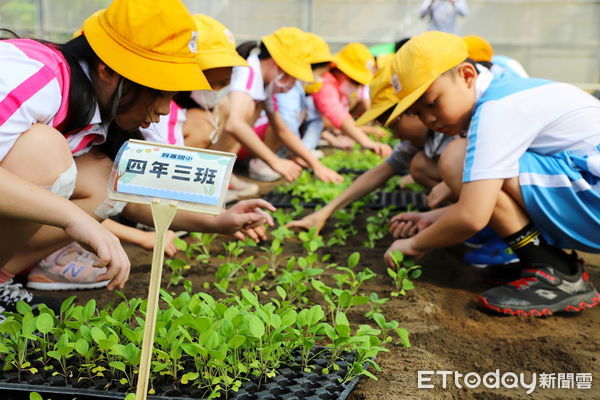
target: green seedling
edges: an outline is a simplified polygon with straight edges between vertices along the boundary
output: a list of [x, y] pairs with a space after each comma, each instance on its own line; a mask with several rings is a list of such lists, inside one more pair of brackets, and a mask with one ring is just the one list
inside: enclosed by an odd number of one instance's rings
[[396, 344], [407, 348], [411, 347], [408, 331], [403, 328], [399, 328], [399, 323], [395, 320], [386, 321], [385, 316], [380, 313], [374, 313], [371, 318], [376, 322], [378, 326], [381, 331], [381, 336], [385, 342], [390, 342], [394, 339], [391, 336], [391, 332], [395, 332], [399, 340]]
[[418, 279], [422, 273], [420, 265], [415, 265], [413, 259], [405, 259], [403, 254], [399, 251], [396, 250], [390, 254], [396, 269], [387, 268], [388, 275], [392, 278], [396, 290], [390, 294], [394, 297], [401, 295], [405, 295], [408, 290], [414, 289], [414, 284], [411, 279]]
[[186, 278], [183, 273], [191, 268], [187, 262], [182, 259], [176, 258], [173, 259], [169, 259], [164, 262], [169, 268], [171, 273], [169, 279], [169, 283], [168, 281], [167, 287], [175, 286], [180, 285], [178, 284]]
[[336, 267], [336, 270], [344, 272], [343, 274], [334, 274], [333, 277], [336, 281], [336, 285], [341, 289], [345, 286], [349, 286], [352, 295], [356, 294], [362, 284], [376, 276], [374, 272], [368, 268], [367, 268], [355, 274], [354, 269], [360, 260], [360, 253], [355, 252], [349, 256], [347, 263], [347, 267]]
[[371, 292], [369, 299], [368, 306], [369, 304], [370, 310], [364, 315], [368, 318], [372, 318], [372, 315], [376, 313], [380, 313], [382, 312], [381, 305], [384, 304], [389, 301], [389, 298], [379, 298], [377, 293], [375, 292]]
[[376, 244], [375, 242], [380, 239], [386, 236], [388, 230], [387, 225], [391, 208], [385, 208], [377, 212], [375, 216], [369, 216], [367, 219], [367, 224], [366, 228], [367, 230], [368, 240], [362, 244], [369, 248], [374, 248]]
[[269, 247], [260, 246], [265, 254], [261, 255], [261, 258], [265, 260], [268, 264], [271, 271], [275, 273], [279, 267], [281, 262], [283, 261], [283, 257], [281, 255], [283, 251], [283, 247], [281, 244], [281, 240], [276, 238], [271, 243]]

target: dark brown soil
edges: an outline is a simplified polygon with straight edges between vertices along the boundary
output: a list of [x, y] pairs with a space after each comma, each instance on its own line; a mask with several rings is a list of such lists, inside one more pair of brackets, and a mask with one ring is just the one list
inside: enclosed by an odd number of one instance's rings
[[[422, 259], [423, 274], [416, 284], [416, 289], [399, 298], [393, 298], [382, 307], [387, 319], [395, 319], [410, 332], [412, 348], [389, 346], [389, 352], [380, 354], [377, 360], [382, 369], [376, 381], [364, 378], [350, 396], [350, 400], [457, 399], [497, 400], [530, 398], [537, 399], [600, 399], [600, 382], [596, 382], [600, 372], [600, 307], [575, 314], [563, 314], [546, 318], [526, 318], [497, 316], [482, 312], [476, 306], [477, 295], [491, 286], [481, 281], [478, 269], [465, 265], [461, 260], [463, 247], [431, 252]], [[573, 389], [536, 389], [530, 397], [523, 389], [488, 389], [482, 386], [477, 389], [457, 389], [451, 376], [446, 389], [441, 388], [441, 376], [434, 377], [435, 389], [418, 389], [417, 384], [418, 371], [457, 371], [463, 374], [473, 371], [483, 375], [498, 369], [502, 375], [507, 372], [524, 373], [528, 383], [533, 373], [543, 373], [592, 373], [594, 378], [591, 390]], [[390, 241], [382, 240], [375, 249], [362, 248], [364, 236], [351, 238], [348, 246], [329, 248], [333, 259], [341, 264], [353, 251], [361, 251], [361, 265], [372, 269], [379, 275], [366, 285], [364, 292], [376, 291], [381, 297], [389, 297], [392, 286], [381, 257]], [[132, 259], [134, 267], [124, 293], [128, 296], [145, 296], [150, 275], [151, 253], [129, 246], [128, 251]], [[218, 260], [211, 265], [197, 266], [187, 272], [187, 278], [193, 282], [195, 290], [202, 290], [202, 283], [212, 279]], [[101, 305], [120, 299], [115, 294], [102, 290], [82, 292], [64, 292], [65, 296], [76, 294], [82, 301], [94, 297]], [[600, 287], [600, 259], [596, 256], [587, 255], [587, 269], [596, 285]], [[367, 310], [360, 309], [348, 315], [354, 323], [367, 323], [362, 312]], [[300, 245], [292, 243], [286, 251], [289, 256], [298, 254]], [[168, 273], [163, 271], [163, 288], [168, 279]], [[213, 244], [215, 251], [219, 248]]]

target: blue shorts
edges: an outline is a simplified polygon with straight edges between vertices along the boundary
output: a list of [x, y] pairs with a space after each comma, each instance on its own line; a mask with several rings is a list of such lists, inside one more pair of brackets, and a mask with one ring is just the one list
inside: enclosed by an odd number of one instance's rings
[[563, 152], [551, 155], [543, 155], [527, 151], [520, 159], [519, 181], [525, 206], [533, 223], [540, 231], [549, 244], [566, 249], [573, 249], [600, 254], [600, 166], [600, 147], [595, 155], [580, 156], [569, 152]]

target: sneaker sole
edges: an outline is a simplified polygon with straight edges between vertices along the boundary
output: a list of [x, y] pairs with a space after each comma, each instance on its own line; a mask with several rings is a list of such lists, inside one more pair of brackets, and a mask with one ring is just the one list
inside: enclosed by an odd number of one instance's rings
[[600, 305], [600, 293], [595, 292], [584, 293], [562, 301], [556, 304], [550, 305], [543, 305], [532, 307], [528, 307], [520, 309], [506, 307], [489, 303], [484, 297], [479, 297], [479, 306], [485, 309], [493, 311], [500, 314], [515, 316], [529, 316], [533, 317], [550, 316], [558, 312], [578, 312], [595, 307]]
[[[489, 266], [490, 265], [501, 265], [499, 264], [479, 264], [475, 264], [469, 263], [469, 265], [479, 268], [485, 268]], [[519, 262], [519, 259], [516, 259], [503, 263], [505, 265], [514, 263]]]
[[483, 247], [483, 244], [476, 244], [465, 242], [463, 242], [464, 245], [468, 247], [473, 249], [477, 249]]
[[26, 286], [31, 289], [45, 291], [75, 290], [84, 290], [104, 288], [108, 285], [109, 281], [103, 281], [101, 282], [89, 283], [85, 284], [79, 283], [69, 283], [47, 282], [28, 282]]

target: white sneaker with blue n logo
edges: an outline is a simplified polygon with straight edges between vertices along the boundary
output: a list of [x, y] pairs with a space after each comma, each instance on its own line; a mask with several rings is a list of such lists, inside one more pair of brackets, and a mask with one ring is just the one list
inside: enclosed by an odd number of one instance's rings
[[97, 268], [92, 265], [98, 259], [96, 255], [83, 249], [78, 243], [74, 242], [56, 251], [44, 259], [29, 273], [27, 287], [32, 289], [41, 290], [67, 290], [90, 289], [101, 288], [107, 286], [109, 281], [96, 281], [97, 277], [106, 272], [106, 268]]

